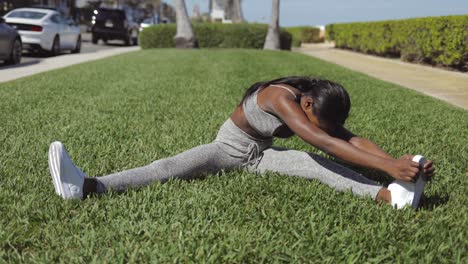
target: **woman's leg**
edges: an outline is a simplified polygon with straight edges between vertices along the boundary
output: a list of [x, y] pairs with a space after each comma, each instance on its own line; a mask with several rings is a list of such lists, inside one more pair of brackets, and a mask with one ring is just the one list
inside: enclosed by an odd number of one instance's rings
[[382, 188], [380, 185], [349, 169], [320, 156], [310, 153], [294, 150], [290, 150], [282, 148], [273, 147], [263, 151], [263, 155], [258, 163], [249, 167], [249, 170], [262, 173], [266, 171], [272, 171], [291, 176], [295, 176], [304, 177], [310, 179], [316, 179], [325, 184], [339, 191], [351, 190], [355, 195], [362, 196], [370, 196], [375, 199], [379, 200], [377, 195]]
[[97, 181], [97, 186], [95, 191], [102, 193], [110, 190], [121, 191], [130, 187], [134, 187], [147, 185], [157, 181], [164, 182], [171, 178], [190, 179], [209, 174], [214, 174], [224, 170], [229, 170], [241, 167], [243, 159], [232, 157], [222, 150], [223, 144], [216, 142], [198, 146], [172, 157], [161, 159], [145, 166], [124, 171], [101, 177], [93, 178], [88, 178], [88, 181]]

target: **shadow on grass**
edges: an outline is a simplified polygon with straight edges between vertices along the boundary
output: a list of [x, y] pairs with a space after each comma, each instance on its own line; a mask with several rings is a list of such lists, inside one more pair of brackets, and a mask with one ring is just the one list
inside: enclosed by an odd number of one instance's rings
[[419, 210], [431, 211], [432, 210], [437, 207], [441, 206], [445, 204], [449, 201], [449, 195], [441, 195], [443, 196], [438, 195], [434, 195], [429, 197], [423, 196], [421, 203], [418, 209]]

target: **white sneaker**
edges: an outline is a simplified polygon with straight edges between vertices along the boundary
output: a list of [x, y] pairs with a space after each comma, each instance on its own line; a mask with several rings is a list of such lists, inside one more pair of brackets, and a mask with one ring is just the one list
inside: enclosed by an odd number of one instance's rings
[[56, 141], [50, 144], [48, 157], [49, 169], [52, 177], [55, 190], [56, 193], [65, 199], [83, 199], [83, 186], [86, 175], [78, 168], [74, 164], [71, 160], [65, 148], [61, 142]]
[[427, 178], [423, 176], [425, 176], [422, 171], [422, 166], [425, 164], [426, 160], [422, 155], [416, 155], [413, 159], [413, 161], [418, 162], [420, 171], [418, 172], [417, 179], [416, 183], [406, 182], [407, 181], [396, 180], [390, 184], [387, 188], [391, 194], [391, 204], [398, 209], [402, 209], [407, 205], [411, 205], [414, 209], [418, 208], [424, 189]]

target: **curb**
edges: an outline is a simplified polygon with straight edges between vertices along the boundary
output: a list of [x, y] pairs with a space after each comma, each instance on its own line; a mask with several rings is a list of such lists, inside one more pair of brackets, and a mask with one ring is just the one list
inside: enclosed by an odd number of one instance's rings
[[0, 72], [0, 83], [15, 80], [24, 77], [69, 66], [87, 62], [96, 60], [108, 57], [126, 53], [140, 50], [140, 46], [136, 47], [121, 47], [113, 49], [109, 49], [90, 53], [72, 54], [68, 54], [46, 59], [37, 63], [36, 65], [27, 65], [21, 64], [2, 69]]

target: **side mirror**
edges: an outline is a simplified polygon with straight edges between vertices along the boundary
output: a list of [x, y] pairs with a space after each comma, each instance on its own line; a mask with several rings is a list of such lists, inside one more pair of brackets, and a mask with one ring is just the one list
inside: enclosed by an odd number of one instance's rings
[[5, 23], [5, 19], [2, 17], [0, 17], [0, 24], [1, 24]]

